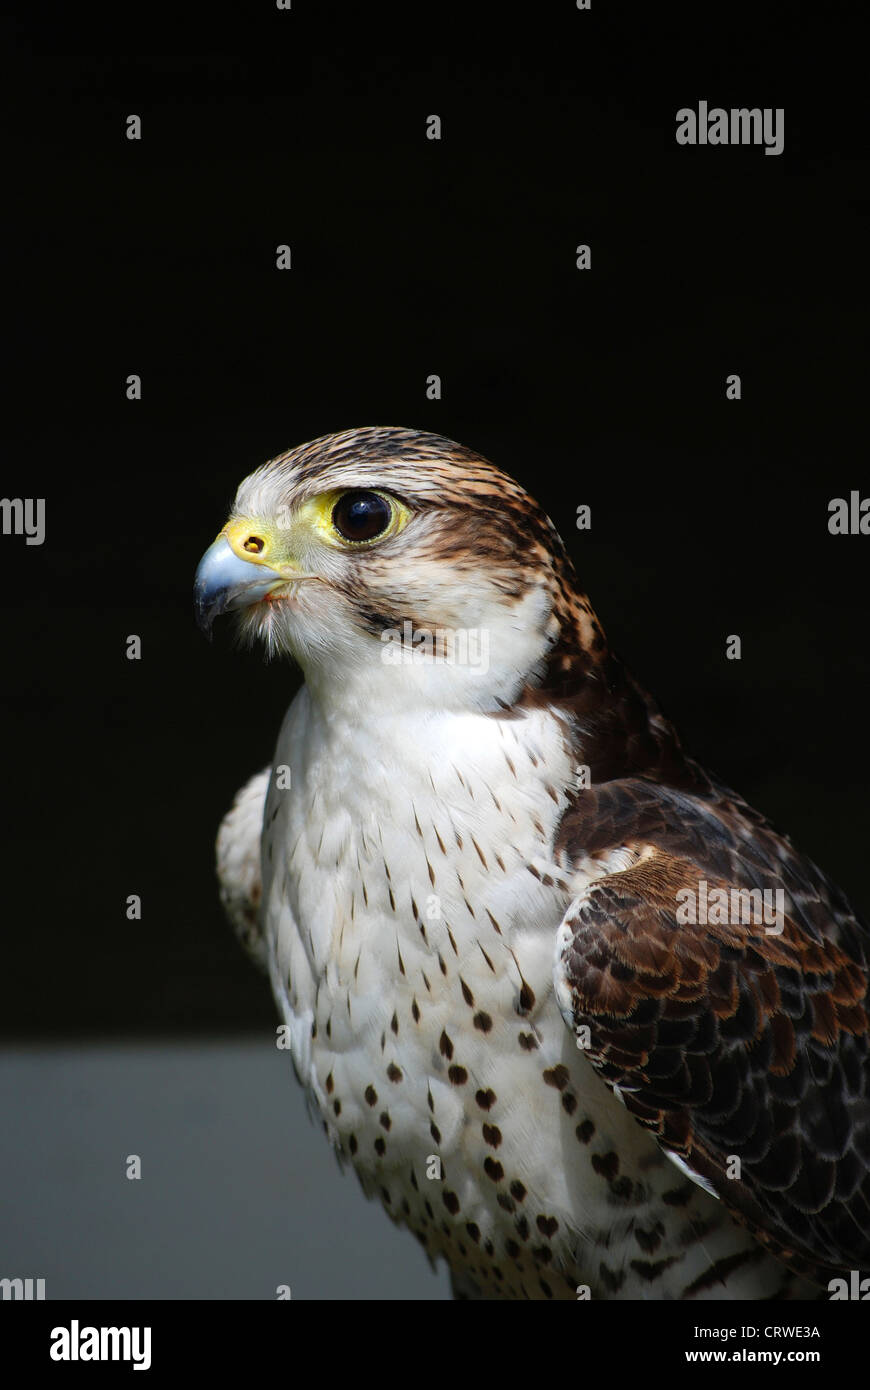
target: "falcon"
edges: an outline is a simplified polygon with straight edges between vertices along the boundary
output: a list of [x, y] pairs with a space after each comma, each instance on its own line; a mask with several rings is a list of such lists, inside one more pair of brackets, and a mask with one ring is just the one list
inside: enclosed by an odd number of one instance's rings
[[676, 731], [611, 650], [553, 524], [520, 485], [476, 453], [443, 437], [401, 428], [365, 428], [322, 437], [269, 461], [241, 483], [228, 521], [201, 561], [194, 586], [199, 624], [209, 633], [217, 615], [233, 612], [241, 637], [298, 663], [305, 677], [279, 732], [274, 762], [241, 790], [217, 837], [222, 902], [251, 953], [268, 969], [296, 1072], [338, 1155], [395, 1222], [411, 1228], [432, 1259], [447, 1259], [456, 1297], [672, 1299], [826, 1298], [832, 1280], [870, 1269], [870, 1060], [868, 1014], [870, 931], [832, 882], [757, 812], [683, 753]]

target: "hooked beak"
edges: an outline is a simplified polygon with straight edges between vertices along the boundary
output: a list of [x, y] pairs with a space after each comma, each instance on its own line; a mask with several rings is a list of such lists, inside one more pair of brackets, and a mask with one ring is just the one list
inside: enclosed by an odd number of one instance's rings
[[225, 612], [244, 608], [263, 599], [274, 589], [288, 583], [288, 578], [260, 561], [243, 560], [234, 550], [223, 532], [203, 555], [196, 572], [194, 587], [195, 614], [198, 627], [211, 639], [214, 619]]

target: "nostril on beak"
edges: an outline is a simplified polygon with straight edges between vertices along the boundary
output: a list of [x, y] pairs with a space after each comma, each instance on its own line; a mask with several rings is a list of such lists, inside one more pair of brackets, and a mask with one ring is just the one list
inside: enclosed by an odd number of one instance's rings
[[258, 554], [262, 553], [265, 543], [263, 539], [257, 536], [251, 535], [245, 541], [243, 547], [247, 552]]

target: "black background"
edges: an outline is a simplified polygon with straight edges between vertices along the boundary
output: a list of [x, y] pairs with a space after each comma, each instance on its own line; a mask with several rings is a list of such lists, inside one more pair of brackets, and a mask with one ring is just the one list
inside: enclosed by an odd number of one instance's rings
[[[46, 497], [46, 544], [0, 539], [4, 617], [3, 1031], [12, 1038], [241, 1030], [273, 1018], [267, 986], [246, 962], [221, 918], [211, 864], [214, 832], [237, 787], [267, 760], [298, 674], [233, 650], [224, 631], [209, 648], [192, 624], [191, 576], [242, 478], [266, 458], [316, 435], [363, 424], [400, 424], [444, 433], [486, 454], [534, 491], [564, 535], [612, 643], [677, 724], [687, 748], [792, 835], [866, 911], [870, 896], [866, 843], [868, 538], [829, 536], [827, 502], [865, 484], [867, 172], [861, 90], [842, 69], [858, 35], [780, 7], [686, 17], [657, 7], [544, 8], [308, 5], [192, 8], [179, 14], [126, 6], [111, 18], [41, 6], [8, 21], [6, 175], [13, 236], [3, 286], [11, 312], [3, 495]], [[785, 152], [676, 146], [675, 112], [698, 104], [785, 107]], [[725, 401], [725, 376], [740, 373], [744, 399]], [[725, 661], [725, 637], [742, 635], [743, 661]], [[143, 895], [143, 921], [126, 921], [127, 894]], [[125, 400], [127, 374], [142, 375], [143, 401]], [[592, 532], [573, 528], [578, 504], [592, 505]], [[592, 271], [575, 269], [577, 243], [592, 245]], [[277, 244], [292, 246], [293, 270], [275, 270]], [[142, 636], [143, 660], [125, 660], [127, 634]], [[141, 142], [124, 138], [129, 113], [143, 118]], [[426, 400], [428, 374], [442, 375], [443, 400]], [[444, 122], [441, 142], [424, 138], [430, 113]]]

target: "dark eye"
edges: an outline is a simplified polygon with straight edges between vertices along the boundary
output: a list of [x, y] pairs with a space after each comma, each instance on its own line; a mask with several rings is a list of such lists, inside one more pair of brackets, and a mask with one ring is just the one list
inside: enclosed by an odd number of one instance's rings
[[381, 496], [373, 492], [359, 490], [346, 493], [337, 502], [332, 513], [332, 522], [339, 534], [348, 541], [357, 542], [371, 540], [384, 532], [388, 527], [392, 518], [392, 511], [388, 502]]

